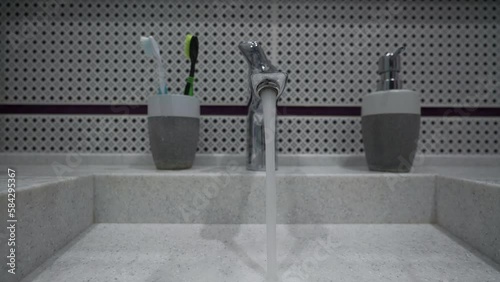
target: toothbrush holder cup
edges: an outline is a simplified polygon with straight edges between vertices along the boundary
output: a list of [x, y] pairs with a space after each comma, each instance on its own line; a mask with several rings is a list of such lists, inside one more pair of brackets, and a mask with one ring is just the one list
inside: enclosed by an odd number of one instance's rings
[[149, 138], [152, 155], [155, 165], [158, 170], [171, 170], [188, 169], [192, 167], [195, 157], [199, 138], [200, 116], [200, 105], [199, 101], [196, 97], [184, 95], [169, 94], [167, 95], [155, 95], [150, 97], [148, 101], [148, 122]]

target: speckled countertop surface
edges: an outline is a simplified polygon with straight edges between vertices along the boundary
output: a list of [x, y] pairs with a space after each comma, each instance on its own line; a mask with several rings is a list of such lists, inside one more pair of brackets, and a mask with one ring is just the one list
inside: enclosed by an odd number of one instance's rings
[[[33, 160], [30, 154], [0, 154], [0, 171], [6, 171], [8, 167], [17, 169], [18, 189], [23, 189], [47, 183], [78, 176], [102, 174], [111, 175], [190, 175], [194, 174], [207, 175], [215, 175], [225, 173], [240, 175], [253, 175], [257, 177], [264, 177], [266, 173], [247, 171], [244, 166], [244, 159], [240, 156], [199, 156], [192, 169], [176, 171], [160, 171], [156, 170], [148, 155], [67, 155], [63, 154], [51, 155], [33, 155]], [[460, 156], [454, 157], [428, 156], [416, 159], [411, 173], [402, 175], [439, 175], [471, 180], [486, 182], [493, 184], [500, 184], [500, 156]], [[318, 175], [385, 175], [385, 173], [369, 171], [365, 164], [362, 156], [349, 157], [343, 156], [280, 156], [278, 176], [295, 175], [313, 176]], [[7, 188], [6, 182], [7, 174], [0, 175], [0, 193]], [[386, 175], [396, 175], [391, 172]]]
[[[265, 225], [253, 224], [144, 224], [140, 223], [95, 223], [59, 251], [22, 281], [231, 281], [264, 281], [265, 265]], [[278, 226], [279, 265], [281, 281], [458, 281], [500, 281], [500, 266], [440, 227], [430, 224], [295, 224]], [[140, 176], [244, 175], [258, 178], [262, 182], [266, 173], [246, 171], [243, 157], [197, 157], [197, 162], [192, 169], [180, 171], [157, 171], [148, 156], [78, 156], [66, 155], [48, 156], [27, 154], [19, 156], [0, 154], [0, 170], [5, 171], [8, 167], [16, 169], [18, 190], [44, 188], [49, 184], [91, 175]], [[493, 184], [488, 186], [496, 191], [500, 184], [500, 157], [448, 157], [436, 156], [417, 161], [412, 172], [400, 176], [444, 176]], [[327, 176], [371, 176], [399, 176], [368, 171], [362, 158], [343, 157], [308, 156], [304, 157], [280, 157], [281, 163], [277, 177], [295, 176], [306, 181], [308, 177]], [[7, 192], [7, 173], [0, 175], [0, 194]], [[486, 214], [485, 219], [496, 220]], [[86, 177], [95, 182], [98, 178]]]

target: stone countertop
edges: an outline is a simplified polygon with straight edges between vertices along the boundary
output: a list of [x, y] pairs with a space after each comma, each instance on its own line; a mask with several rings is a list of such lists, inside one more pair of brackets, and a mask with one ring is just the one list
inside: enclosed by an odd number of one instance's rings
[[[33, 154], [0, 154], [0, 169], [5, 172], [9, 167], [17, 170], [17, 189], [26, 189], [49, 183], [56, 182], [80, 176], [95, 175], [187, 175], [219, 175], [223, 174], [236, 175], [246, 175], [258, 177], [265, 177], [265, 172], [247, 171], [244, 166], [244, 160], [242, 156], [203, 156], [197, 157], [197, 161], [192, 169], [175, 171], [162, 171], [156, 170], [148, 155], [107, 155], [103, 154], [95, 155], [73, 155], [57, 154], [53, 155]], [[483, 182], [494, 184], [500, 184], [500, 156], [429, 156], [417, 158], [411, 173], [394, 174], [369, 171], [361, 156], [319, 156], [306, 155], [302, 156], [280, 156], [280, 165], [276, 176], [319, 176], [350, 175], [358, 176], [369, 175], [393, 175], [407, 176], [416, 175], [438, 175]], [[7, 173], [0, 175], [0, 194], [7, 190]]]
[[[39, 258], [40, 263], [50, 260], [29, 276], [26, 281], [81, 281], [158, 281], [263, 281], [262, 269], [265, 265], [265, 226], [251, 223], [262, 223], [263, 197], [265, 172], [246, 171], [243, 157], [198, 157], [193, 169], [178, 171], [157, 171], [147, 156], [63, 155], [49, 157], [26, 154], [21, 156], [0, 156], [0, 168], [6, 173], [0, 177], [0, 196], [7, 197], [7, 166], [16, 170], [17, 191], [24, 196], [17, 199], [25, 220], [35, 220], [38, 224], [28, 224], [19, 235], [21, 241], [35, 242], [34, 246], [51, 246], [49, 250], [41, 249], [36, 252], [29, 246], [21, 256]], [[317, 269], [300, 274], [308, 277], [299, 281], [360, 281], [445, 280], [463, 276], [465, 281], [500, 281], [498, 265], [490, 261], [498, 256], [488, 251], [497, 238], [496, 219], [500, 182], [500, 157], [428, 157], [416, 163], [412, 172], [403, 174], [371, 172], [365, 166], [362, 158], [322, 156], [280, 157], [280, 167], [277, 174], [280, 191], [291, 197], [280, 197], [278, 204], [290, 219], [279, 221], [296, 223], [278, 228], [281, 271], [293, 270], [315, 250], [309, 245], [332, 233], [341, 244], [337, 255], [324, 256]], [[190, 221], [179, 217], [178, 208], [194, 199], [197, 192], [213, 180], [217, 182], [229, 178], [231, 184], [221, 186], [221, 197], [214, 197], [199, 216], [196, 207]], [[447, 225], [462, 242], [435, 225], [422, 223], [434, 223], [434, 203], [441, 204], [443, 211], [450, 206], [451, 217], [442, 212], [438, 223]], [[492, 234], [478, 238], [469, 235], [477, 233], [477, 227], [454, 230], [453, 226], [462, 226], [468, 214], [477, 215], [473, 220], [485, 228], [480, 234]], [[60, 247], [29, 240], [32, 233], [60, 242]], [[49, 215], [38, 219], [38, 208], [48, 208]], [[51, 222], [75, 223], [68, 235], [68, 224], [63, 228]], [[468, 243], [481, 250], [489, 259], [467, 246]], [[86, 229], [63, 250], [59, 248]], [[134, 215], [126, 220], [112, 215]], [[465, 213], [457, 217], [456, 210]], [[84, 214], [86, 221], [77, 217]], [[243, 209], [239, 203], [247, 203]]]

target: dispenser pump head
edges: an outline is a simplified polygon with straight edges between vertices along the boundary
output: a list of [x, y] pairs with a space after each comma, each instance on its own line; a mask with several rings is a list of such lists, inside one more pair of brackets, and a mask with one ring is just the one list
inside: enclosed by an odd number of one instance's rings
[[403, 85], [402, 81], [399, 75], [401, 68], [400, 58], [400, 54], [405, 50], [406, 46], [398, 48], [395, 53], [387, 53], [378, 60], [378, 69], [377, 74], [379, 74], [380, 78], [377, 85], [377, 91], [396, 89], [402, 89]]

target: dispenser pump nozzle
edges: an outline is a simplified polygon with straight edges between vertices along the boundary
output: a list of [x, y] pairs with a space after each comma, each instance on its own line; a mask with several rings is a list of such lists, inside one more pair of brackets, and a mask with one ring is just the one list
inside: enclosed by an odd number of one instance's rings
[[403, 85], [402, 81], [399, 75], [400, 69], [401, 71], [400, 54], [406, 49], [405, 45], [396, 50], [394, 53], [387, 53], [378, 60], [378, 70], [377, 72], [380, 76], [377, 87], [377, 91], [396, 89], [402, 89]]

